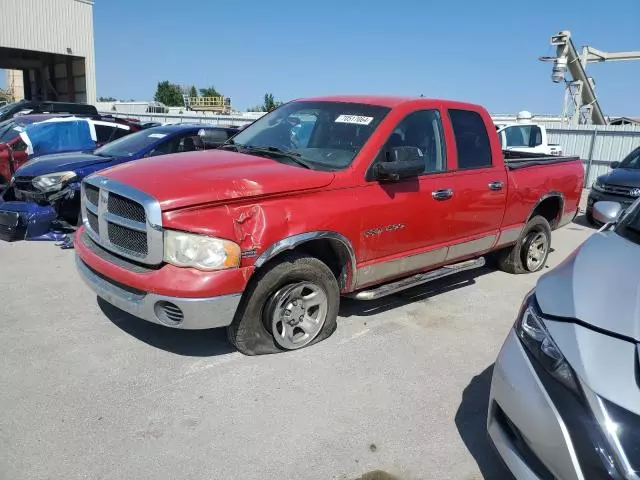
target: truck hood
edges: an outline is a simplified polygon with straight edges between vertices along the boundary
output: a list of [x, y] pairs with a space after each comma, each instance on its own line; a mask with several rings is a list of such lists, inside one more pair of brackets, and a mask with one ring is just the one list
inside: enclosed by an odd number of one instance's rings
[[280, 162], [270, 158], [221, 150], [199, 151], [148, 158], [115, 166], [100, 173], [151, 195], [158, 200], [163, 211], [193, 206], [246, 198], [272, 195], [321, 188], [330, 184], [334, 177], [333, 173], [307, 169]]
[[634, 169], [617, 168], [613, 170], [608, 174], [600, 177], [601, 182], [605, 184], [632, 187], [640, 187], [640, 170]]
[[70, 152], [68, 153], [50, 154], [37, 157], [31, 160], [25, 164], [16, 171], [16, 176], [34, 176], [65, 171], [75, 171], [89, 166], [111, 162], [112, 158], [94, 155], [89, 153], [77, 152]]
[[633, 243], [611, 231], [595, 233], [563, 262], [553, 270], [539, 278], [536, 289], [536, 298], [541, 309], [544, 314], [579, 320], [600, 329], [640, 341], [640, 253], [640, 245]]

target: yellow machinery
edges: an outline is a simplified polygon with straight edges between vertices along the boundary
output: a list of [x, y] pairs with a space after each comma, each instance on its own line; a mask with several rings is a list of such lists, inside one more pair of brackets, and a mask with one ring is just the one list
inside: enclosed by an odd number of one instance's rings
[[194, 111], [207, 111], [219, 114], [231, 114], [231, 98], [222, 96], [204, 97], [191, 97], [187, 95], [184, 95], [184, 102], [187, 109]]

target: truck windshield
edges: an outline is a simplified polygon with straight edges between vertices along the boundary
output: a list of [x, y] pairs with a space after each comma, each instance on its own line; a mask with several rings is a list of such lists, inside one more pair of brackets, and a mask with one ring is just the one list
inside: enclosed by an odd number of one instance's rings
[[640, 244], [640, 197], [630, 206], [626, 210], [623, 214], [615, 227], [615, 230], [617, 234], [635, 243]]
[[133, 156], [150, 147], [168, 136], [171, 132], [165, 128], [159, 128], [155, 127], [133, 133], [111, 142], [95, 150], [94, 154], [99, 156], [110, 157], [118, 157], [123, 158]]
[[267, 156], [296, 165], [319, 170], [339, 170], [349, 166], [370, 136], [391, 109], [385, 107], [365, 104], [323, 101], [295, 101], [284, 105], [264, 116], [233, 137], [224, 147], [230, 148], [234, 147], [247, 153]]

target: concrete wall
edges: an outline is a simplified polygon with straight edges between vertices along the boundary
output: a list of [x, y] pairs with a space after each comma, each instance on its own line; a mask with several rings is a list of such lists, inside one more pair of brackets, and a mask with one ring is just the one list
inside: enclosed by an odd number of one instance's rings
[[[2, 28], [0, 28], [0, 47], [61, 55], [71, 58], [74, 84], [78, 87], [76, 101], [96, 102], [96, 88], [93, 29], [93, 0], [2, 0]], [[66, 64], [67, 58], [63, 61], [57, 62], [55, 66], [56, 77], [60, 76], [63, 68], [60, 64]]]

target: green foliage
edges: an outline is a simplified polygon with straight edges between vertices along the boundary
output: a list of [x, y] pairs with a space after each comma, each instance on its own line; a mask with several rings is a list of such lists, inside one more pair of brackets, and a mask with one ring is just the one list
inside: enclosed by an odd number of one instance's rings
[[212, 86], [211, 86], [207, 88], [202, 88], [199, 90], [202, 97], [214, 97], [221, 96], [221, 94]]
[[264, 96], [264, 100], [263, 104], [248, 108], [246, 112], [269, 112], [283, 104], [283, 102], [275, 100], [273, 94], [267, 92]]
[[191, 97], [197, 97], [198, 95], [198, 94], [197, 90], [195, 86], [191, 86], [189, 90], [189, 91], [188, 95]]
[[112, 97], [99, 97], [98, 100], [100, 102], [113, 102], [117, 101], [116, 98]]
[[170, 83], [170, 82], [166, 80], [158, 83], [156, 92], [154, 96], [154, 100], [170, 107], [183, 106], [184, 102], [182, 94], [182, 90], [179, 85]]

